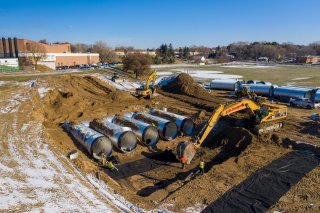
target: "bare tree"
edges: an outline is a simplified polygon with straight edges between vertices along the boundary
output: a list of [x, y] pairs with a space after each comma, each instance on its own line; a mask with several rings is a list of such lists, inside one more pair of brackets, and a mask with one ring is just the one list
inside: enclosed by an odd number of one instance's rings
[[71, 52], [78, 53], [82, 53], [89, 52], [89, 50], [91, 47], [92, 46], [85, 44], [81, 43], [77, 43], [75, 44], [71, 44]]
[[119, 60], [117, 56], [117, 55], [113, 49], [108, 46], [105, 42], [101, 41], [97, 41], [93, 46], [92, 51], [95, 52], [99, 53], [99, 55], [100, 61], [105, 62], [112, 62], [117, 61]]
[[36, 42], [32, 42], [27, 44], [27, 48], [28, 52], [31, 54], [31, 57], [35, 65], [35, 67], [33, 68], [37, 69], [38, 62], [46, 56], [46, 50], [44, 46], [43, 45]]
[[314, 42], [309, 45], [315, 52], [316, 50], [316, 55], [320, 55], [320, 41], [316, 41], [318, 42]]
[[150, 66], [152, 62], [152, 58], [151, 56], [147, 54], [137, 53], [129, 53], [129, 54], [125, 56], [122, 60], [123, 65], [123, 69], [126, 71], [132, 70], [136, 74], [136, 78], [143, 76], [150, 70]]

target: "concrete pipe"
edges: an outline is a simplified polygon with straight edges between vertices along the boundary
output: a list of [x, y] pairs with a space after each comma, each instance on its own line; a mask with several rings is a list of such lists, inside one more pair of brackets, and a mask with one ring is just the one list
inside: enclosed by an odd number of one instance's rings
[[153, 109], [150, 112], [150, 114], [163, 118], [175, 123], [180, 131], [181, 132], [185, 135], [192, 135], [193, 131], [194, 131], [195, 125], [193, 121], [189, 118], [185, 116], [180, 115], [165, 111], [161, 110]]
[[136, 119], [157, 127], [158, 129], [159, 134], [162, 139], [170, 141], [170, 140], [174, 140], [177, 137], [178, 133], [178, 129], [177, 125], [173, 122], [169, 121], [169, 120], [154, 116], [147, 113], [141, 112], [139, 113], [134, 113], [132, 114], [132, 118]]
[[238, 81], [239, 80], [233, 79], [229, 79], [231, 80], [212, 80], [210, 84], [210, 89], [216, 90], [220, 90], [233, 91], [235, 90], [235, 86]]
[[130, 128], [126, 127], [122, 127], [111, 122], [106, 118], [107, 119], [95, 119], [89, 124], [91, 128], [104, 135], [108, 137], [111, 141], [115, 147], [116, 147], [123, 152], [126, 153], [133, 151], [136, 148], [137, 144], [137, 139], [135, 135]]
[[97, 132], [89, 128], [87, 125], [83, 124], [75, 125], [69, 122], [65, 122], [62, 127], [73, 136], [75, 140], [83, 146], [89, 153], [92, 156], [96, 159], [99, 160], [102, 153], [105, 152], [107, 159], [111, 156], [112, 150], [112, 143], [109, 138], [108, 138]]
[[126, 127], [130, 127], [132, 130], [142, 142], [146, 145], [151, 147], [156, 146], [156, 145], [159, 141], [159, 134], [157, 128], [147, 123], [134, 119], [126, 117], [121, 117], [115, 116], [112, 120], [112, 122], [120, 126]]

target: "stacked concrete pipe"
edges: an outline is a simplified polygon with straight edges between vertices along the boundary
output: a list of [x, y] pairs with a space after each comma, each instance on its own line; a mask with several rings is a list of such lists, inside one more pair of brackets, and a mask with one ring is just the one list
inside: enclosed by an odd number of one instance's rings
[[180, 115], [162, 110], [155, 109], [151, 109], [153, 110], [150, 110], [150, 114], [151, 114], [155, 116], [163, 118], [175, 123], [182, 134], [190, 136], [193, 133], [195, 126], [194, 122], [189, 118], [185, 116]]
[[100, 133], [106, 136], [110, 139], [114, 146], [118, 148], [121, 151], [125, 153], [131, 152], [135, 150], [137, 146], [137, 139], [135, 135], [132, 130], [128, 127], [123, 127], [113, 123], [106, 118], [102, 119], [95, 119], [89, 124], [91, 128]]
[[130, 127], [132, 130], [141, 141], [147, 146], [153, 147], [156, 146], [159, 141], [159, 134], [157, 128], [147, 123], [132, 118], [126, 117], [114, 116], [112, 119], [112, 123], [116, 124], [123, 127]]
[[159, 134], [162, 139], [170, 141], [170, 140], [174, 140], [177, 137], [178, 133], [178, 129], [177, 125], [173, 122], [169, 121], [169, 120], [158, 117], [144, 112], [139, 112], [135, 113], [130, 113], [126, 114], [126, 117], [133, 118], [144, 122], [157, 127], [158, 129]]
[[91, 156], [98, 160], [100, 160], [101, 154], [104, 152], [107, 158], [111, 157], [112, 149], [112, 143], [109, 138], [108, 138], [92, 129], [88, 126], [84, 124], [80, 124], [76, 125], [69, 122], [65, 122], [62, 127], [73, 136], [75, 140], [83, 146], [88, 152]]

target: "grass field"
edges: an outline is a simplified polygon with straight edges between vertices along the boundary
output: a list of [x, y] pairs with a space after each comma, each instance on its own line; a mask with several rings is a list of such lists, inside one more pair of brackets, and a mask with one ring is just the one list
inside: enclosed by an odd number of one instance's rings
[[[226, 74], [234, 74], [243, 76], [243, 80], [257, 80], [268, 81], [278, 85], [283, 85], [287, 83], [293, 83], [293, 81], [296, 85], [309, 86], [320, 86], [320, 66], [278, 66], [262, 68], [240, 68], [226, 67], [219, 65], [214, 66], [209, 66], [187, 67], [179, 67], [158, 69], [159, 72], [164, 71], [170, 71], [179, 69], [194, 70], [203, 70], [222, 71]], [[298, 78], [307, 78], [309, 79], [294, 80], [292, 80]]]
[[[295, 83], [296, 85], [309, 86], [320, 86], [320, 66], [278, 66], [262, 68], [241, 68], [227, 67], [219, 65], [214, 65], [210, 66], [185, 67], [163, 68], [158, 68], [157, 70], [158, 72], [165, 71], [174, 71], [179, 69], [182, 70], [203, 70], [222, 71], [226, 74], [232, 74], [244, 76], [243, 77], [244, 80], [258, 80], [267, 81], [271, 82], [280, 86], [289, 83]], [[18, 81], [22, 82], [39, 78], [46, 78], [52, 75], [65, 75], [71, 73], [53, 73], [55, 72], [47, 73], [21, 74], [17, 72], [10, 75], [0, 75], [0, 81]], [[80, 72], [83, 73], [96, 73], [94, 72], [108, 73], [109, 75], [113, 74], [114, 70], [104, 69], [106, 70], [91, 70]], [[211, 79], [205, 79], [208, 83]]]

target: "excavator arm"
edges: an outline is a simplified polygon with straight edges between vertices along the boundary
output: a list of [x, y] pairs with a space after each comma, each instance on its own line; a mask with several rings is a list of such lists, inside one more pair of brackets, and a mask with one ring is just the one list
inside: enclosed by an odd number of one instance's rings
[[152, 88], [154, 88], [155, 84], [156, 75], [156, 71], [154, 70], [150, 75], [147, 80], [146, 83], [145, 88], [146, 90], [149, 89], [150, 82], [152, 81]]
[[207, 137], [216, 124], [220, 118], [221, 114], [222, 113], [224, 109], [224, 105], [219, 105], [219, 106], [214, 113], [209, 119], [208, 121], [198, 134], [195, 139], [196, 144], [196, 147], [200, 147], [201, 145]]
[[[136, 94], [139, 98], [140, 97], [150, 98], [151, 96], [155, 91], [155, 85], [156, 75], [156, 71], [154, 70], [148, 77], [144, 86], [136, 89]], [[152, 86], [150, 89], [150, 82], [152, 82]]]

